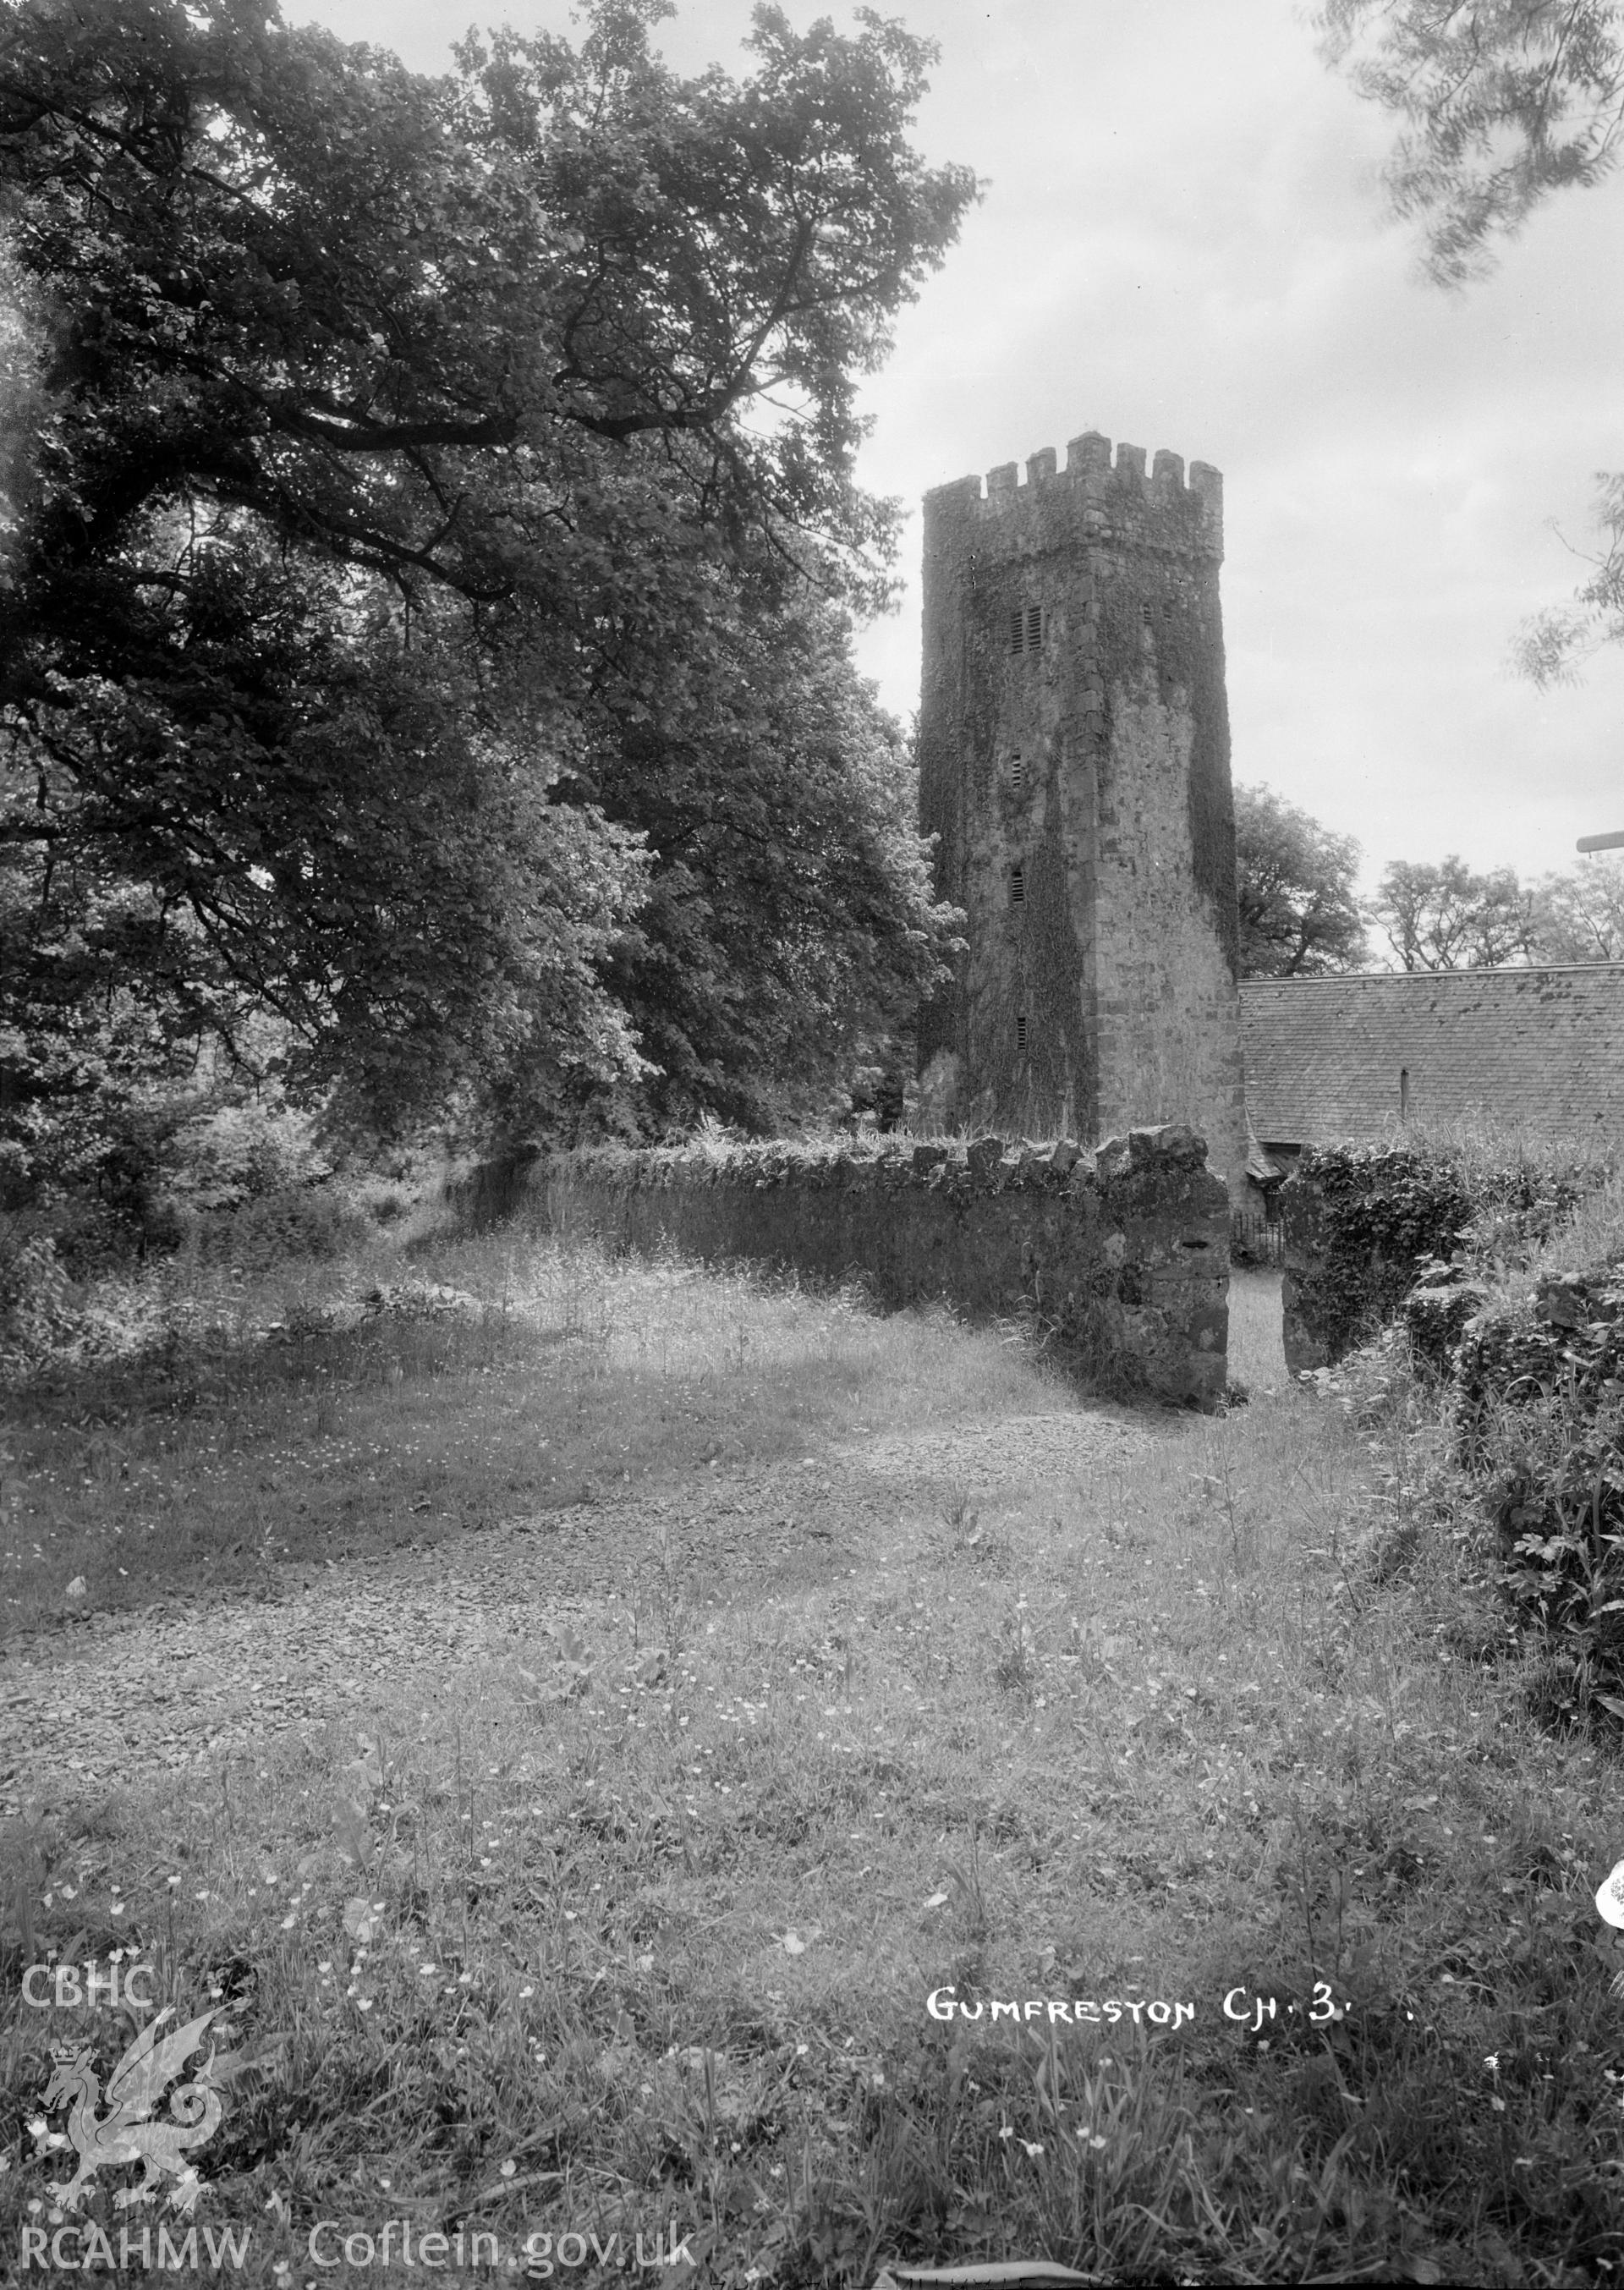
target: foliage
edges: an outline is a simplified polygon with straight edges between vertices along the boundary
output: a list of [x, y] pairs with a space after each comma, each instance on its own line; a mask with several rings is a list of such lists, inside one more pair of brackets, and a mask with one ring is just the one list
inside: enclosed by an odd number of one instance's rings
[[[455, 75], [432, 81], [256, 4], [14, 0], [0, 16], [0, 160], [18, 287], [4, 349], [40, 399], [36, 447], [8, 473], [13, 546], [0, 602], [8, 1010], [24, 1089], [49, 1088], [50, 1047], [88, 999], [129, 997], [164, 1043], [236, 1038], [247, 1013], [275, 1012], [288, 1030], [287, 1077], [313, 1091], [341, 1078], [360, 1111], [387, 1121], [490, 1098], [520, 1125], [637, 1085], [645, 1021], [683, 1101], [782, 1062], [787, 1040], [831, 1061], [869, 1004], [933, 976], [943, 919], [931, 906], [896, 747], [853, 673], [832, 599], [877, 600], [895, 516], [854, 485], [858, 381], [885, 353], [892, 317], [949, 245], [974, 185], [964, 170], [925, 168], [904, 140], [929, 51], [876, 17], [849, 40], [759, 12], [753, 77], [676, 79], [649, 50], [661, 0], [600, 0], [582, 40], [467, 42]], [[682, 1005], [684, 972], [706, 981], [723, 1015], [708, 1034]], [[767, 854], [745, 892], [732, 870], [765, 816]], [[849, 865], [859, 893], [851, 929], [827, 890]]]
[[1396, 1314], [1423, 1264], [1458, 1256], [1475, 1207], [1454, 1164], [1410, 1147], [1331, 1146], [1306, 1149], [1280, 1198], [1298, 1310], [1320, 1338], [1332, 1364], [1369, 1340]]
[[1551, 964], [1624, 960], [1624, 863], [1612, 857], [1586, 856], [1572, 874], [1551, 874], [1542, 877], [1533, 891], [1534, 959]]
[[[185, 1213], [225, 1210], [276, 1189], [301, 1185], [330, 1173], [332, 1158], [316, 1144], [313, 1122], [289, 1106], [275, 1084], [254, 1090], [223, 1054], [204, 1057], [155, 1042], [130, 997], [114, 997], [110, 1012], [85, 1011], [68, 1045], [45, 1040], [52, 1053], [30, 1069], [0, 1064], [0, 1078], [12, 1081], [9, 1105], [0, 1093], [0, 1212], [18, 1241], [24, 1232], [49, 1231], [73, 1276], [79, 1278], [127, 1254], [176, 1244]], [[275, 1030], [260, 1028], [251, 1045], [268, 1059], [275, 1046]]]
[[1235, 789], [1235, 805], [1241, 963], [1243, 977], [1310, 976], [1356, 968], [1365, 957], [1364, 932], [1355, 891], [1360, 849], [1354, 837], [1335, 835], [1266, 787]]
[[1462, 1282], [1499, 1280], [1535, 1261], [1586, 1204], [1606, 1197], [1612, 1159], [1550, 1144], [1532, 1151], [1498, 1138], [1444, 1133], [1392, 1145], [1316, 1148], [1304, 1153], [1281, 1198], [1294, 1310], [1333, 1364], [1403, 1313], [1419, 1352], [1441, 1371], [1449, 1366], [1460, 1335], [1462, 1301], [1478, 1293]]
[[1506, 1558], [1500, 1581], [1518, 1628], [1540, 1633], [1547, 1657], [1533, 1684], [1533, 1706], [1544, 1720], [1616, 1737], [1624, 1726], [1624, 1453], [1615, 1434], [1579, 1440], [1565, 1422], [1556, 1430], [1548, 1459], [1525, 1450], [1493, 1487]]
[[[601, 761], [596, 789], [611, 814], [636, 821], [654, 852], [645, 904], [604, 973], [654, 1070], [619, 1098], [597, 1087], [576, 1093], [586, 1128], [663, 1129], [684, 1126], [706, 1107], [750, 1130], [771, 1133], [824, 1109], [838, 1079], [886, 1042], [953, 946], [954, 909], [935, 905], [926, 851], [917, 834], [916, 771], [902, 734], [850, 665], [845, 623], [836, 613], [801, 606], [749, 614], [702, 675], [695, 669], [687, 715], [631, 726]], [[508, 1104], [507, 1133], [529, 1133]]]
[[1592, 519], [1603, 543], [1598, 554], [1586, 556], [1592, 571], [1567, 606], [1549, 608], [1531, 617], [1520, 629], [1513, 653], [1516, 667], [1540, 688], [1577, 680], [1577, 662], [1603, 646], [1624, 641], [1624, 474], [1600, 473]]
[[22, 1380], [69, 1345], [76, 1329], [71, 1280], [58, 1254], [54, 1238], [37, 1233], [23, 1240], [12, 1234], [0, 1255], [0, 1383]]
[[1539, 1634], [1546, 1653], [1532, 1686], [1540, 1714], [1548, 1722], [1615, 1732], [1624, 1718], [1624, 1440], [1620, 1439], [1620, 1394], [1624, 1388], [1624, 1295], [1614, 1271], [1568, 1281], [1478, 1315], [1465, 1333], [1455, 1376], [1459, 1450], [1483, 1485], [1497, 1533], [1502, 1591], [1519, 1629]]
[[1476, 1206], [1468, 1233], [1466, 1254], [1472, 1262], [1486, 1269], [1525, 1266], [1569, 1223], [1576, 1209], [1605, 1184], [1613, 1165], [1608, 1157], [1583, 1157], [1555, 1149], [1545, 1157], [1528, 1156], [1491, 1163], [1462, 1161], [1460, 1177]]
[[1346, 68], [1356, 90], [1407, 123], [1388, 168], [1388, 183], [1397, 212], [1424, 221], [1427, 269], [1439, 284], [1454, 287], [1488, 270], [1493, 237], [1516, 233], [1533, 208], [1558, 188], [1595, 185], [1617, 165], [1624, 113], [1624, 44], [1613, 0], [1324, 0], [1316, 15], [1331, 59]]
[[1381, 925], [1393, 953], [1406, 971], [1452, 970], [1519, 963], [1571, 965], [1624, 959], [1624, 867], [1612, 859], [1588, 857], [1571, 873], [1552, 873], [1525, 883], [1508, 867], [1479, 875], [1453, 853], [1439, 862], [1394, 862], [1387, 868], [1367, 916]]
[[[1496, 237], [1515, 235], [1533, 209], [1556, 190], [1599, 183], [1618, 164], [1624, 131], [1624, 30], [1616, 0], [1323, 0], [1316, 15], [1329, 58], [1347, 68], [1356, 88], [1406, 123], [1386, 174], [1396, 211], [1425, 224], [1426, 268], [1434, 281], [1452, 289], [1485, 274]], [[1624, 641], [1624, 475], [1601, 475], [1595, 519], [1604, 543], [1571, 605], [1538, 613], [1523, 625], [1515, 649], [1516, 666], [1541, 687], [1572, 677], [1575, 661], [1603, 645]]]
[[1405, 971], [1438, 971], [1487, 966], [1530, 958], [1533, 941], [1531, 897], [1510, 868], [1476, 875], [1452, 853], [1438, 864], [1396, 861], [1387, 867], [1370, 911], [1372, 919], [1380, 924], [1396, 957]]
[[[1289, 1237], [1297, 1245], [1298, 1307], [1337, 1361], [1396, 1316], [1403, 1317], [1413, 1372], [1424, 1365], [1446, 1386], [1460, 1489], [1454, 1508], [1493, 1520], [1492, 1576], [1516, 1637], [1535, 1643], [1539, 1658], [1527, 1686], [1530, 1707], [1544, 1724], [1614, 1733], [1624, 1718], [1624, 1446], [1620, 1441], [1620, 1394], [1624, 1391], [1624, 1294], [1614, 1263], [1587, 1276], [1545, 1276], [1530, 1296], [1526, 1274], [1508, 1295], [1508, 1268], [1560, 1258], [1577, 1208], [1589, 1229], [1608, 1213], [1604, 1166], [1556, 1157], [1500, 1162], [1400, 1151], [1305, 1155], [1304, 1193], [1284, 1198]], [[1424, 1256], [1418, 1247], [1430, 1230], [1435, 1246]]]

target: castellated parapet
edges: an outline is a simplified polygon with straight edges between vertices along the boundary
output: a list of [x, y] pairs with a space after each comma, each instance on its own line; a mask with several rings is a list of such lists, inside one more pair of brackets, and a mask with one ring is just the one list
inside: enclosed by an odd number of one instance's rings
[[1159, 451], [1148, 472], [1144, 450], [1090, 433], [1071, 441], [1063, 469], [1052, 449], [990, 471], [934, 489], [924, 497], [924, 641], [920, 743], [922, 827], [937, 837], [937, 893], [967, 910], [969, 949], [951, 986], [922, 1014], [920, 1047], [925, 1112], [940, 1122], [1093, 1141], [1139, 1125], [1184, 1121], [1208, 1138], [1212, 1166], [1235, 1178], [1244, 1165], [1233, 807], [1219, 581], [1223, 546], [1222, 480], [1216, 469]]

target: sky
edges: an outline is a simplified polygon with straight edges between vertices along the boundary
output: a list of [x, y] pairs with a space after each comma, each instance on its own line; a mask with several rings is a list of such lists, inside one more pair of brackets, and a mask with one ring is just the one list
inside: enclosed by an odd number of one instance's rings
[[[954, 251], [899, 321], [892, 359], [866, 386], [862, 483], [908, 504], [900, 611], [859, 632], [858, 656], [888, 706], [906, 718], [917, 705], [920, 661], [918, 499], [928, 487], [1064, 443], [1084, 430], [1214, 463], [1225, 475], [1224, 612], [1235, 781], [1268, 787], [1362, 845], [1367, 888], [1387, 863], [1459, 854], [1476, 869], [1512, 865], [1524, 877], [1572, 867], [1577, 837], [1624, 827], [1624, 647], [1597, 656], [1577, 685], [1540, 694], [1511, 669], [1510, 643], [1529, 613], [1570, 599], [1594, 546], [1595, 474], [1624, 466], [1624, 296], [1618, 293], [1624, 178], [1548, 202], [1483, 283], [1450, 295], [1420, 280], [1415, 229], [1387, 214], [1380, 177], [1393, 124], [1324, 65], [1304, 7], [1276, 0], [889, 0], [886, 8], [941, 49], [913, 139], [930, 159], [969, 163], [985, 187]], [[469, 22], [571, 32], [567, 0], [513, 0], [479, 11], [436, 0], [284, 0], [284, 15], [390, 48], [415, 69], [439, 70]], [[660, 41], [675, 68], [748, 69], [749, 0], [683, 0]], [[851, 9], [785, 0], [792, 22]]]

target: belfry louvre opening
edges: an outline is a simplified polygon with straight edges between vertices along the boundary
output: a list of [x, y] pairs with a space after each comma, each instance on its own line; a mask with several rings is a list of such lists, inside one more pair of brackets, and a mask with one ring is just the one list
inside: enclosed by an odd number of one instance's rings
[[1012, 610], [1009, 616], [1010, 650], [1012, 654], [1037, 651], [1041, 645], [1043, 632], [1043, 607], [1037, 604]]

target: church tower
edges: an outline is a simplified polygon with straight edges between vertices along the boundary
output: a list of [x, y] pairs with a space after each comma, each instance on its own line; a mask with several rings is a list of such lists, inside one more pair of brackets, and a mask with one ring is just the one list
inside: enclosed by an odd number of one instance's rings
[[1062, 470], [1052, 448], [1030, 457], [1022, 484], [1014, 463], [935, 489], [924, 496], [924, 666], [920, 741], [922, 827], [937, 837], [937, 893], [967, 910], [969, 949], [952, 984], [920, 1016], [923, 1109], [938, 1122], [1093, 1143], [1133, 1125], [1182, 1120], [1206, 1136], [1212, 1167], [1236, 1179], [1246, 1159], [1238, 1016], [1235, 835], [1219, 589], [1223, 490], [1218, 471], [1162, 451], [1147, 476], [1144, 451], [1090, 433], [1072, 442]]

